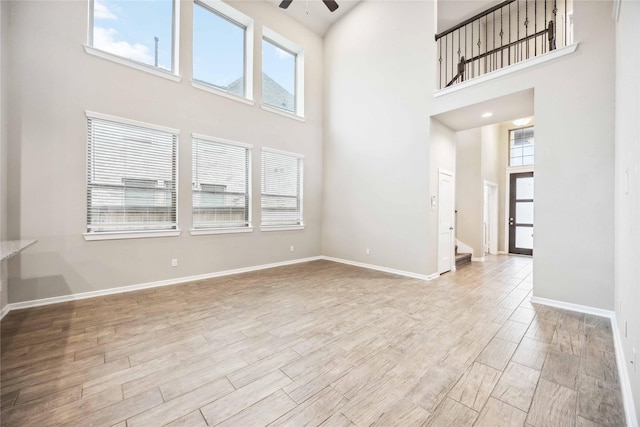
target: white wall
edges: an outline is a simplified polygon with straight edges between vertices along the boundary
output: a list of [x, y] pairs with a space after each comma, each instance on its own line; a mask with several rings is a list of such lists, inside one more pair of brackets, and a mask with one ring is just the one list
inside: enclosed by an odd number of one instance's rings
[[[619, 23], [616, 28], [616, 43], [615, 104], [616, 110], [615, 133], [616, 146], [615, 203], [616, 208], [615, 247], [615, 308], [618, 328], [621, 332], [623, 352], [635, 402], [636, 415], [640, 418], [640, 367], [630, 365], [633, 348], [640, 353], [640, 275], [639, 267], [640, 261], [640, 148], [640, 79], [640, 3], [636, 1], [624, 1], [621, 6]], [[625, 183], [627, 172], [628, 173], [628, 187]]]
[[473, 249], [473, 258], [480, 258], [484, 256], [483, 249], [483, 208], [484, 204], [482, 170], [482, 132], [480, 128], [456, 132], [456, 197], [457, 225], [456, 238]]
[[[434, 82], [433, 3], [408, 1], [364, 1], [331, 27], [325, 38], [325, 119], [323, 249], [324, 255], [422, 274], [428, 274], [429, 242], [436, 236], [429, 231], [430, 206], [429, 133], [430, 100]], [[365, 255], [365, 248], [370, 248], [370, 256]]]
[[438, 251], [438, 237], [439, 212], [438, 207], [440, 202], [439, 197], [439, 168], [453, 173], [455, 178], [456, 168], [456, 153], [455, 132], [450, 129], [437, 120], [432, 118], [430, 122], [429, 150], [430, 192], [431, 197], [436, 196], [437, 206], [430, 207], [429, 216], [429, 230], [433, 230], [432, 238], [428, 240], [428, 270], [429, 274], [437, 273], [439, 256]]
[[[265, 2], [229, 2], [235, 7], [255, 20], [255, 105], [248, 105], [193, 88], [191, 84], [191, 22], [193, 2], [179, 2], [181, 21], [180, 60], [181, 82], [175, 82], [89, 55], [84, 50], [87, 32], [87, 1], [19, 1], [5, 2], [9, 21], [9, 116], [9, 236], [40, 240], [9, 264], [9, 300], [15, 302], [183, 277], [320, 255], [321, 198], [322, 194], [322, 72], [323, 56], [321, 39]], [[86, 132], [85, 110], [103, 113], [180, 129], [179, 152], [179, 223], [182, 233], [180, 237], [86, 242], [82, 237], [86, 224], [85, 170]], [[255, 229], [253, 233], [200, 236], [190, 236], [191, 216], [191, 136], [192, 132], [253, 144], [253, 214]], [[263, 146], [305, 154], [304, 207], [306, 229], [301, 231], [259, 232], [260, 182], [260, 150]], [[305, 123], [263, 110], [260, 106], [261, 69], [261, 31], [263, 24], [305, 49]], [[178, 268], [169, 266], [171, 258], [179, 258]], [[295, 245], [295, 253], [289, 253], [289, 245]]]
[[434, 99], [433, 106], [436, 114], [528, 89], [535, 88], [536, 144], [536, 236], [534, 244], [534, 296], [605, 309], [613, 309], [613, 212], [614, 122], [614, 92], [613, 79], [605, 77], [614, 75], [614, 62], [613, 21], [604, 17], [611, 16], [611, 2], [577, 2], [574, 6], [575, 40], [581, 44], [573, 54]]

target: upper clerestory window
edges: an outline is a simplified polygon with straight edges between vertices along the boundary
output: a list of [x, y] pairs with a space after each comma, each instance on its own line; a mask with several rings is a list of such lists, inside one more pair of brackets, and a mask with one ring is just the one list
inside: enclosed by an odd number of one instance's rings
[[304, 114], [304, 52], [301, 47], [265, 27], [263, 31], [262, 52], [262, 101], [263, 107], [272, 108], [303, 118]]
[[213, 89], [214, 93], [231, 95], [249, 100], [253, 99], [252, 71], [253, 67], [253, 20], [245, 15], [219, 0], [196, 0], [194, 4], [193, 29], [193, 83], [201, 89]]
[[89, 47], [88, 52], [146, 71], [160, 71], [166, 74], [178, 74], [177, 65], [177, 34], [178, 10], [175, 0], [136, 1], [124, 0], [89, 0], [89, 28], [88, 43]]

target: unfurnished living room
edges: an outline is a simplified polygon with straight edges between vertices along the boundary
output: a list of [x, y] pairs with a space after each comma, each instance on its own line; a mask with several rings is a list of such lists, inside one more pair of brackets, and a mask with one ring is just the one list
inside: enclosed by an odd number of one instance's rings
[[640, 17], [639, 0], [1, 0], [0, 5], [0, 334], [0, 426], [139, 426], [638, 426], [640, 411]]

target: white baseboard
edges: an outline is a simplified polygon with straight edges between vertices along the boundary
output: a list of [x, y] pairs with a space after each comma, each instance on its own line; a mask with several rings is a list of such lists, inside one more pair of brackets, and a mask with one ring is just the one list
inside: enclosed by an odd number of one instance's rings
[[613, 336], [616, 361], [618, 369], [618, 375], [620, 379], [621, 392], [623, 401], [627, 426], [632, 427], [638, 427], [638, 420], [636, 416], [635, 409], [629, 376], [627, 375], [626, 364], [622, 342], [615, 312], [610, 310], [607, 310], [543, 298], [533, 296], [530, 300], [531, 302], [563, 309], [609, 318], [611, 323]]
[[8, 304], [2, 311], [2, 317], [12, 310], [28, 308], [51, 304], [78, 300], [127, 292], [191, 282], [230, 275], [256, 271], [301, 263], [323, 259], [320, 256], [312, 257], [255, 266], [198, 275], [177, 278], [140, 284], [107, 289], [61, 296]]
[[319, 258], [326, 260], [340, 263], [384, 272], [403, 276], [423, 280], [431, 280], [440, 275], [438, 274], [433, 278], [434, 274], [429, 276], [416, 273], [400, 270], [364, 263], [342, 259], [332, 257], [322, 256]]
[[[440, 278], [440, 273], [434, 273], [432, 274], [427, 276], [426, 279], [427, 280], [429, 281], [437, 279], [439, 276]], [[455, 271], [455, 266], [454, 266], [451, 271]]]
[[472, 257], [471, 260], [473, 262], [483, 262], [487, 259], [484, 257]]

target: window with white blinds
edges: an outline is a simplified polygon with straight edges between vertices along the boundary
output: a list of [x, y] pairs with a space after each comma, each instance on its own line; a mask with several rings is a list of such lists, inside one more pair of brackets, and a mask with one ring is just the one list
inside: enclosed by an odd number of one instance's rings
[[266, 227], [303, 227], [303, 168], [304, 156], [296, 154], [263, 148], [262, 153], [261, 213], [261, 226]]
[[94, 113], [87, 112], [88, 149], [87, 156], [87, 234], [111, 232], [154, 231], [177, 230], [176, 188], [177, 166], [177, 147], [178, 131], [175, 130]]
[[251, 222], [250, 198], [251, 188], [251, 145], [236, 143], [194, 134], [192, 141], [192, 221], [194, 230], [218, 230], [243, 229], [250, 232]]

